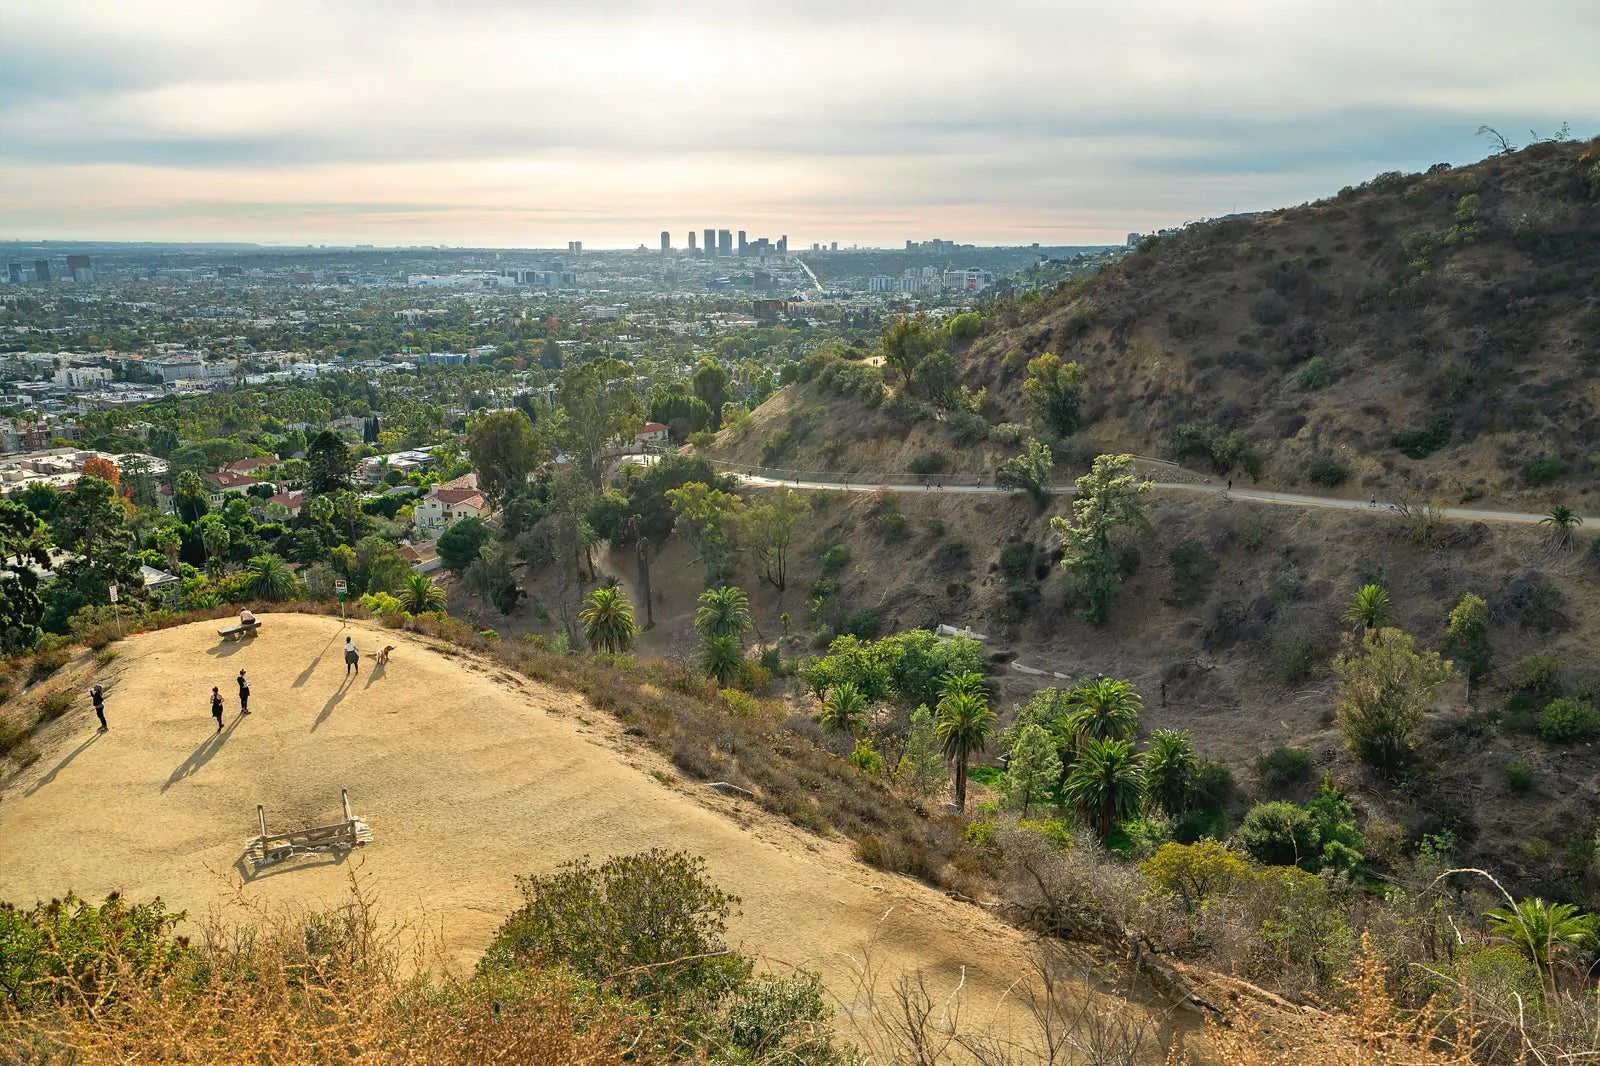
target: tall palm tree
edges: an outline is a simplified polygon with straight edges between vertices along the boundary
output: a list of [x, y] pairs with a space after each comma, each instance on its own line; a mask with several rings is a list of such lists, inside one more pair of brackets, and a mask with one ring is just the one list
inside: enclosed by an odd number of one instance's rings
[[1560, 953], [1583, 942], [1593, 934], [1597, 919], [1593, 916], [1581, 914], [1575, 906], [1564, 903], [1549, 903], [1539, 898], [1525, 898], [1510, 906], [1495, 909], [1485, 915], [1491, 930], [1509, 941], [1526, 955], [1538, 968], [1549, 992], [1554, 992], [1554, 965]]
[[1088, 739], [1131, 739], [1137, 730], [1142, 700], [1131, 682], [1102, 677], [1073, 689], [1067, 696], [1067, 731], [1079, 746]]
[[1558, 545], [1565, 547], [1571, 543], [1573, 532], [1584, 521], [1579, 515], [1564, 505], [1559, 504], [1554, 506], [1546, 516], [1538, 524], [1550, 527], [1553, 538]]
[[226, 552], [231, 545], [231, 536], [226, 526], [219, 520], [212, 518], [200, 524], [202, 545], [207, 557], [207, 570], [213, 570], [219, 556]]
[[946, 759], [955, 764], [955, 781], [956, 803], [959, 810], [965, 809], [968, 761], [973, 754], [982, 753], [993, 726], [993, 714], [983, 696], [973, 693], [953, 693], [939, 700], [935, 725], [935, 736]]
[[169, 569], [172, 573], [177, 574], [178, 557], [182, 544], [182, 534], [176, 526], [163, 526], [155, 531], [152, 537], [152, 541], [156, 548], [165, 555]]
[[968, 694], [982, 696], [986, 695], [986, 688], [983, 673], [976, 671], [946, 673], [940, 679], [940, 688], [941, 696]]
[[840, 733], [855, 734], [865, 725], [868, 699], [852, 682], [841, 682], [828, 690], [822, 702], [822, 709], [818, 721], [826, 728]]
[[1157, 730], [1151, 737], [1144, 758], [1147, 803], [1158, 806], [1169, 815], [1176, 816], [1184, 813], [1193, 794], [1199, 763], [1193, 743], [1187, 732], [1175, 730]]
[[1108, 838], [1115, 824], [1138, 813], [1145, 788], [1145, 774], [1131, 741], [1089, 737], [1079, 750], [1063, 789], [1065, 797], [1076, 805], [1082, 815], [1093, 822], [1102, 840]]
[[440, 610], [446, 606], [447, 594], [424, 574], [414, 572], [405, 579], [398, 596], [408, 613], [419, 614]]
[[721, 686], [727, 686], [739, 678], [743, 665], [743, 652], [732, 636], [705, 637], [701, 651], [701, 664], [708, 677], [715, 679]]
[[295, 578], [280, 557], [270, 554], [254, 556], [249, 563], [249, 587], [253, 595], [263, 600], [280, 601], [289, 598], [295, 587]]
[[1391, 602], [1387, 592], [1377, 583], [1370, 583], [1362, 586], [1353, 597], [1345, 615], [1346, 621], [1369, 632], [1383, 627], [1389, 619]]
[[705, 639], [730, 638], [739, 644], [750, 624], [749, 600], [745, 592], [737, 586], [727, 585], [712, 589], [708, 589], [700, 594], [693, 624], [698, 633]]
[[595, 589], [589, 596], [584, 607], [578, 615], [591, 650], [619, 653], [627, 651], [638, 631], [631, 604], [619, 588], [613, 586]]

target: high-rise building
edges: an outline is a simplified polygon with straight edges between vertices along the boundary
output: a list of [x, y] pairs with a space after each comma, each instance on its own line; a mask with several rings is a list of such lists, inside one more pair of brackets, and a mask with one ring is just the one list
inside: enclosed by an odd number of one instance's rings
[[16, 285], [24, 284], [24, 277], [25, 263], [13, 262], [8, 264], [8, 283]]
[[697, 251], [697, 236], [695, 230], [688, 230], [687, 243], [687, 249], [692, 254]]
[[830, 242], [830, 252], [838, 252], [838, 245], [837, 241], [832, 241], [834, 242]]
[[671, 251], [671, 239], [670, 232], [665, 230], [660, 232], [660, 251], [665, 254]]
[[776, 246], [777, 255], [787, 255], [788, 245], [788, 238], [786, 233], [780, 236]]
[[583, 249], [582, 240], [577, 241], [569, 241], [568, 246], [569, 253], [577, 254], [581, 254]]
[[716, 255], [716, 230], [712, 228], [707, 228], [703, 230], [703, 254], [708, 258]]
[[68, 255], [66, 259], [67, 270], [74, 283], [81, 284], [87, 284], [93, 282], [93, 271], [91, 258], [87, 255]]
[[42, 259], [34, 262], [34, 281], [41, 283], [47, 283], [51, 280], [50, 264], [48, 260]]
[[742, 258], [746, 256], [748, 249], [747, 232], [740, 229], [737, 233], [737, 255]]
[[731, 231], [725, 229], [717, 231], [718, 247], [718, 255], [722, 257], [731, 257], [733, 249], [733, 239]]

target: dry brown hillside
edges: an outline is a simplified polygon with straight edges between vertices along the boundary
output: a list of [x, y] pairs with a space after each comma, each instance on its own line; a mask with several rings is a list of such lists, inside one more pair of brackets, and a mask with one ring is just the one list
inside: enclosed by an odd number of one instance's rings
[[[992, 308], [984, 333], [956, 356], [962, 382], [988, 390], [982, 413], [990, 424], [1035, 422], [1021, 389], [1029, 357], [1050, 351], [1086, 369], [1084, 421], [1068, 454], [1106, 450], [1173, 456], [1174, 430], [1183, 425], [1242, 434], [1263, 460], [1263, 484], [1310, 487], [1306, 466], [1316, 457], [1343, 465], [1345, 492], [1373, 489], [1541, 506], [1586, 492], [1600, 457], [1600, 383], [1600, 141], [1541, 144], [1458, 169], [1441, 165], [1419, 175], [1386, 174], [1328, 199], [1251, 218], [1216, 221], [1151, 240], [1123, 261], [1044, 300]], [[757, 416], [757, 432], [718, 445], [727, 457], [756, 462], [771, 433], [788, 428], [795, 439], [778, 465], [853, 471], [906, 467], [915, 455], [933, 449], [949, 452], [951, 470], [979, 471], [1015, 449], [1012, 441], [953, 442], [948, 425], [889, 401], [873, 408], [813, 383], [793, 388]], [[1191, 452], [1184, 461], [1205, 466], [1206, 457]]]

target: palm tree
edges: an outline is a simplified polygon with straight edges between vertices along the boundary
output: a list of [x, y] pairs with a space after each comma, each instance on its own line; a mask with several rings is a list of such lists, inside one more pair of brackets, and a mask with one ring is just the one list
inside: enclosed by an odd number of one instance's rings
[[1080, 745], [1088, 739], [1130, 739], [1137, 730], [1142, 701], [1131, 682], [1102, 677], [1069, 691], [1066, 701], [1068, 712], [1066, 727], [1075, 744]]
[[218, 556], [226, 552], [231, 545], [231, 536], [227, 528], [221, 521], [214, 518], [209, 518], [200, 524], [202, 545], [207, 557], [207, 570], [212, 570]]
[[730, 636], [706, 637], [702, 643], [701, 664], [706, 674], [725, 687], [739, 678], [743, 665], [743, 653], [735, 639]]
[[1131, 741], [1089, 737], [1080, 748], [1063, 788], [1064, 796], [1076, 806], [1084, 817], [1092, 820], [1102, 840], [1107, 839], [1116, 823], [1137, 815], [1145, 788], [1145, 773]]
[[868, 699], [852, 682], [842, 682], [829, 689], [822, 703], [822, 710], [818, 720], [825, 728], [844, 734], [856, 734], [865, 724]]
[[745, 592], [737, 586], [727, 585], [702, 592], [698, 599], [699, 606], [692, 623], [703, 639], [730, 638], [739, 644], [750, 624], [749, 600]]
[[1549, 903], [1539, 898], [1519, 900], [1512, 905], [1495, 909], [1485, 915], [1492, 931], [1508, 940], [1528, 957], [1539, 970], [1549, 992], [1554, 992], [1554, 965], [1559, 954], [1566, 949], [1580, 944], [1593, 934], [1597, 919], [1593, 916], [1581, 914], [1573, 905], [1562, 903]]
[[164, 554], [167, 560], [169, 570], [176, 575], [178, 564], [178, 557], [182, 544], [182, 535], [178, 528], [173, 526], [163, 526], [155, 531], [152, 537], [153, 545]]
[[254, 556], [249, 563], [249, 587], [253, 595], [263, 600], [280, 601], [286, 599], [294, 592], [295, 578], [280, 557], [270, 554]]
[[413, 614], [421, 614], [443, 609], [447, 602], [446, 593], [424, 574], [413, 572], [405, 580], [399, 592], [399, 597], [407, 612]]
[[987, 695], [983, 674], [976, 671], [957, 672], [945, 673], [940, 679], [940, 688], [941, 696], [968, 694], [982, 696]]
[[1193, 793], [1199, 764], [1193, 743], [1187, 732], [1175, 730], [1157, 730], [1152, 736], [1144, 757], [1147, 802], [1159, 807], [1169, 815], [1178, 816], [1185, 812]]
[[1584, 522], [1579, 515], [1564, 505], [1559, 504], [1554, 506], [1546, 516], [1538, 524], [1550, 527], [1553, 538], [1559, 546], [1565, 547], [1571, 543], [1573, 531]]
[[303, 509], [307, 517], [313, 522], [319, 525], [323, 525], [329, 523], [335, 513], [333, 503], [327, 495], [316, 495], [305, 501]]
[[955, 781], [956, 803], [959, 811], [965, 808], [968, 761], [973, 754], [982, 753], [993, 725], [993, 715], [983, 696], [973, 693], [953, 693], [939, 700], [935, 725], [935, 734], [945, 758], [955, 764]]
[[584, 607], [578, 615], [591, 650], [619, 653], [627, 652], [638, 631], [631, 604], [619, 587], [598, 587], [589, 596]]
[[1353, 597], [1345, 615], [1346, 621], [1367, 631], [1374, 631], [1384, 626], [1388, 622], [1391, 603], [1389, 596], [1381, 586], [1375, 583], [1370, 583], [1362, 586]]

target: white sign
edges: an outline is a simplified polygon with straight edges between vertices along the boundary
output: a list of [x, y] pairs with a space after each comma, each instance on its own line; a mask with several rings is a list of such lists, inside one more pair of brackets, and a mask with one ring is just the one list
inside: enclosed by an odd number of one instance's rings
[[345, 579], [341, 578], [335, 580], [335, 586], [334, 586], [336, 593], [345, 593], [347, 590], [347, 583]]
[[114, 584], [111, 584], [108, 589], [109, 599], [110, 603], [114, 604], [118, 602], [118, 586]]

